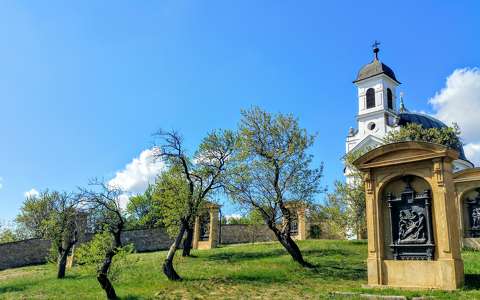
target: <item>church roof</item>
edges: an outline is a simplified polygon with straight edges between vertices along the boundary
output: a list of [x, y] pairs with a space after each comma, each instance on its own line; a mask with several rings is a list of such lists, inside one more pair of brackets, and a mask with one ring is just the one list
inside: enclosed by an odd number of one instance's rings
[[391, 78], [393, 80], [398, 83], [400, 83], [396, 78], [394, 73], [392, 69], [385, 64], [380, 61], [376, 58], [375, 57], [374, 61], [368, 64], [363, 66], [358, 73], [357, 77], [354, 82], [358, 82], [375, 76], [377, 75], [384, 74]]
[[373, 45], [374, 59], [371, 63], [364, 65], [357, 74], [357, 78], [353, 81], [354, 83], [382, 74], [384, 74], [389, 77], [396, 82], [400, 84], [400, 83], [396, 78], [394, 73], [392, 69], [378, 59], [378, 52], [380, 51], [378, 47], [379, 42], [375, 41]]
[[[405, 126], [408, 124], [418, 124], [425, 128], [438, 128], [438, 129], [442, 128], [447, 127], [444, 123], [437, 119], [431, 116], [425, 114], [412, 112], [405, 110], [398, 113], [398, 126]], [[459, 159], [467, 161], [463, 147], [461, 145], [455, 149], [459, 152]]]

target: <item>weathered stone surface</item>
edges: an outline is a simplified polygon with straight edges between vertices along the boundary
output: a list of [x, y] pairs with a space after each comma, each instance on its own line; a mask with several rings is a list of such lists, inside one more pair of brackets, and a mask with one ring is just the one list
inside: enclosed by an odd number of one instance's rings
[[221, 225], [221, 244], [249, 243], [260, 242], [276, 241], [276, 238], [272, 231], [269, 229], [267, 225], [253, 225], [233, 224], [231, 225]]
[[51, 243], [47, 240], [37, 239], [31, 239], [27, 240], [16, 242], [1, 244], [0, 247], [0, 270], [10, 268], [38, 264], [46, 263]]
[[122, 237], [122, 243], [127, 244], [131, 243], [134, 244], [135, 250], [138, 252], [146, 252], [153, 251], [164, 250], [169, 248], [173, 241], [166, 232], [164, 228], [154, 228], [156, 229], [132, 230], [123, 232]]

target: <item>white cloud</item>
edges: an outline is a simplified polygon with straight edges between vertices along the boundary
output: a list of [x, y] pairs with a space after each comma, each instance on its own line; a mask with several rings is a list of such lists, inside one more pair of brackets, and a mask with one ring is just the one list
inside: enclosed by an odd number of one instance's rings
[[225, 219], [228, 221], [234, 219], [240, 219], [243, 217], [239, 214], [228, 214], [230, 215], [225, 215]]
[[434, 97], [429, 100], [436, 112], [435, 116], [450, 126], [454, 121], [459, 125], [462, 132], [462, 138], [466, 144], [465, 151], [468, 159], [475, 163], [476, 165], [480, 164], [480, 119], [479, 115], [480, 111], [480, 69], [475, 68], [456, 69], [451, 75], [447, 77], [446, 86], [436, 93]]
[[4, 178], [0, 177], [0, 189], [4, 188], [3, 187], [3, 179]]
[[468, 159], [478, 165], [480, 164], [480, 143], [470, 143], [464, 146], [465, 153]]
[[123, 170], [117, 172], [114, 178], [109, 181], [108, 184], [118, 188], [125, 192], [125, 194], [121, 196], [121, 200], [122, 206], [126, 205], [129, 196], [134, 194], [143, 193], [147, 187], [149, 183], [153, 183], [158, 174], [160, 174], [165, 168], [163, 161], [155, 160], [153, 156], [154, 152], [152, 149], [146, 149], [140, 153], [139, 157], [134, 158], [131, 162], [127, 164]]
[[39, 191], [38, 191], [34, 188], [32, 188], [32, 189], [24, 193], [24, 195], [26, 198], [37, 197], [40, 195]]

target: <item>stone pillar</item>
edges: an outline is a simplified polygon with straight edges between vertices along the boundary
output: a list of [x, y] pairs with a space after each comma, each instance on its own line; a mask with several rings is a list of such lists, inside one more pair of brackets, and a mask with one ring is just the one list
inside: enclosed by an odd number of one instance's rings
[[463, 285], [464, 276], [460, 248], [458, 224], [458, 210], [456, 204], [452, 162], [458, 158], [458, 153], [441, 145], [419, 142], [401, 142], [382, 146], [366, 153], [353, 163], [364, 175], [366, 194], [366, 210], [368, 237], [368, 256], [367, 260], [368, 276], [368, 285], [372, 287], [383, 286], [409, 288], [430, 288], [448, 290], [455, 290]]
[[294, 240], [306, 240], [307, 238], [307, 226], [305, 213], [306, 211], [306, 206], [304, 203], [298, 202], [291, 202], [285, 205], [288, 209], [296, 214], [297, 218], [296, 222], [297, 226], [297, 232], [295, 235], [291, 235]]
[[[203, 211], [201, 211], [200, 216], [196, 217], [195, 221], [193, 241], [192, 245], [194, 249], [210, 249], [216, 247], [218, 243], [218, 226], [219, 220], [218, 218], [220, 206], [216, 204], [212, 203], [207, 203]], [[202, 218], [206, 212], [208, 215], [208, 240], [201, 240], [202, 230], [202, 221], [204, 226], [206, 221]]]

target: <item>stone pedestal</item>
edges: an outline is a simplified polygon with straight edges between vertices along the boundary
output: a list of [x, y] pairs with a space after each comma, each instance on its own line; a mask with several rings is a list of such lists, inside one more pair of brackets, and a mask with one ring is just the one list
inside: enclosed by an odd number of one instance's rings
[[297, 228], [293, 228], [292, 237], [295, 240], [306, 240], [307, 238], [307, 226], [305, 213], [306, 209], [306, 205], [304, 203], [298, 202], [292, 202], [287, 204], [286, 205], [286, 206], [291, 212], [295, 214], [296, 218], [296, 219], [292, 227], [296, 227]]
[[458, 224], [458, 211], [455, 198], [455, 189], [452, 170], [452, 161], [458, 158], [458, 153], [440, 145], [418, 142], [404, 142], [381, 146], [367, 153], [355, 161], [354, 165], [364, 174], [366, 193], [366, 204], [368, 239], [368, 284], [373, 287], [380, 286], [411, 288], [430, 288], [452, 290], [462, 287], [464, 278], [463, 263], [461, 257]]
[[218, 243], [218, 234], [219, 212], [220, 206], [216, 204], [212, 203], [207, 203], [204, 208], [201, 212], [199, 216], [197, 216], [195, 220], [193, 241], [192, 243], [193, 249], [210, 249], [216, 247]]

